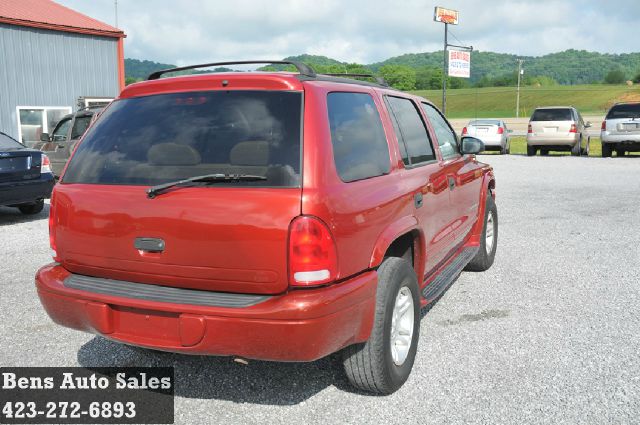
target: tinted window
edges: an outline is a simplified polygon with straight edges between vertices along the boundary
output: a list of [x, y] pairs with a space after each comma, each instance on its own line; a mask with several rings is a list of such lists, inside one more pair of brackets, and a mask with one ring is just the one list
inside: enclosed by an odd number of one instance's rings
[[52, 140], [55, 141], [62, 141], [66, 140], [67, 133], [70, 125], [71, 123], [71, 118], [69, 118], [59, 122], [52, 135]]
[[434, 130], [443, 159], [453, 158], [459, 155], [459, 151], [457, 142], [457, 138], [454, 131], [451, 128], [448, 123], [436, 108], [426, 103], [421, 103], [422, 107], [430, 122]]
[[86, 134], [69, 165], [64, 179], [66, 183], [153, 185], [201, 175], [217, 173], [230, 174], [252, 174], [268, 177], [263, 181], [230, 183], [236, 186], [299, 186], [300, 150], [301, 93], [272, 91], [244, 91], [213, 91], [166, 94], [124, 99], [113, 102]]
[[414, 103], [409, 99], [387, 96], [387, 100], [392, 112], [392, 118], [396, 120], [394, 127], [400, 144], [404, 143], [407, 157], [403, 159], [407, 165], [413, 165], [429, 161], [436, 159], [435, 158], [429, 137], [425, 126]]
[[348, 182], [373, 177], [388, 173], [390, 169], [390, 158], [386, 139], [380, 117], [375, 104], [370, 95], [362, 93], [330, 93], [327, 99], [329, 120], [335, 165], [341, 180]]
[[79, 116], [81, 117], [76, 117], [71, 134], [71, 139], [74, 140], [80, 138], [84, 133], [87, 129], [91, 121], [91, 116]]
[[24, 146], [20, 144], [16, 141], [8, 136], [2, 133], [0, 133], [0, 149], [9, 149], [24, 148]]
[[555, 109], [538, 109], [534, 111], [531, 121], [570, 121], [574, 120], [571, 109], [565, 108], [559, 108]]
[[640, 118], [640, 102], [635, 104], [622, 104], [613, 106], [607, 114], [606, 119], [615, 119], [636, 118]]

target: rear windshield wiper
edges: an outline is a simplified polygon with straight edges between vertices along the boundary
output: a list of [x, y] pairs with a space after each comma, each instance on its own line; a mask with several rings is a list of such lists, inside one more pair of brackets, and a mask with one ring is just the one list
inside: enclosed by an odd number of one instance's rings
[[152, 199], [157, 195], [162, 193], [171, 188], [176, 186], [185, 187], [196, 185], [194, 183], [207, 182], [215, 183], [222, 182], [257, 181], [267, 180], [268, 179], [264, 176], [245, 174], [223, 174], [220, 173], [216, 174], [212, 174], [197, 176], [181, 180], [166, 183], [150, 187], [146, 191], [148, 198]]

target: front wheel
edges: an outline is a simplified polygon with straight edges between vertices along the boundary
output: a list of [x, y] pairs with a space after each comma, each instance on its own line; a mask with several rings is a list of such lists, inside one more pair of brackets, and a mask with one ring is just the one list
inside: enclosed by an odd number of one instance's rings
[[493, 264], [497, 248], [498, 232], [498, 219], [497, 208], [491, 194], [487, 193], [486, 205], [485, 206], [484, 225], [480, 240], [479, 250], [473, 259], [469, 262], [465, 268], [468, 271], [487, 271]]
[[403, 259], [389, 256], [378, 269], [378, 284], [376, 294], [376, 308], [373, 327], [368, 341], [350, 346], [343, 350], [343, 363], [346, 374], [352, 385], [364, 391], [379, 394], [391, 394], [402, 386], [410, 374], [415, 358], [419, 336], [420, 314], [419, 288], [416, 275], [410, 263]]
[[36, 203], [25, 204], [18, 206], [20, 212], [26, 215], [33, 215], [39, 213], [43, 210], [44, 204], [44, 200], [40, 200], [35, 202]]

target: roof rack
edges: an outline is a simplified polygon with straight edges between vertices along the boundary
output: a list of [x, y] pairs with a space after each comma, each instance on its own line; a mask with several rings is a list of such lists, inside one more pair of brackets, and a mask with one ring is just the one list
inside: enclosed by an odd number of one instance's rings
[[215, 66], [237, 65], [256, 64], [278, 64], [293, 65], [300, 74], [311, 78], [315, 78], [317, 74], [311, 67], [303, 63], [294, 61], [287, 61], [257, 60], [251, 60], [247, 61], [218, 62], [186, 66], [166, 69], [154, 72], [148, 76], [147, 80], [155, 80], [160, 78], [164, 73], [175, 72], [193, 69], [204, 68]]
[[327, 73], [321, 75], [325, 75], [335, 77], [353, 77], [370, 78], [376, 81], [379, 85], [387, 87], [389, 86], [388, 84], [383, 77], [375, 76], [371, 74], [348, 73]]

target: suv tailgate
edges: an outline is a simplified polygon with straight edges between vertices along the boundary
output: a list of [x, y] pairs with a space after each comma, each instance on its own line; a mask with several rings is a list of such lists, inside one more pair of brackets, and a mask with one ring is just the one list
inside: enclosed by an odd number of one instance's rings
[[[147, 198], [144, 187], [61, 184], [56, 190], [54, 204], [56, 225], [55, 232], [58, 256], [64, 267], [74, 273], [121, 280], [207, 290], [250, 293], [277, 293], [285, 291], [288, 285], [287, 266], [287, 238], [290, 221], [300, 213], [301, 190], [297, 188], [236, 188], [214, 187], [183, 188], [151, 199]], [[164, 250], [160, 252], [143, 251], [135, 248], [136, 238], [154, 238], [164, 240]]]

